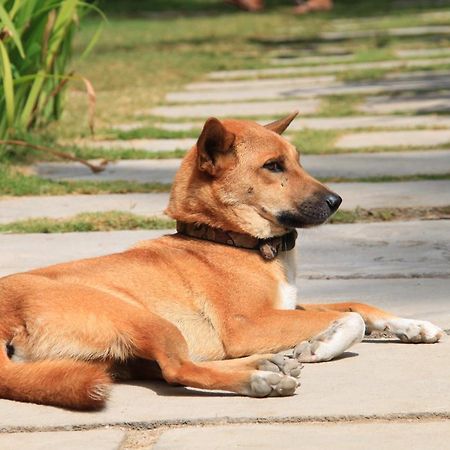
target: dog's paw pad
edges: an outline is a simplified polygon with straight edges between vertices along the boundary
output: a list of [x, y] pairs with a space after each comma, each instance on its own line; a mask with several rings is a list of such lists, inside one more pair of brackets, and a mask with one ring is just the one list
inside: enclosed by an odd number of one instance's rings
[[300, 382], [295, 378], [281, 373], [268, 372], [264, 371], [255, 371], [251, 378], [249, 388], [247, 394], [254, 397], [281, 396], [289, 396], [294, 394]]
[[443, 330], [430, 322], [421, 320], [405, 319], [400, 318], [398, 319], [392, 319], [386, 327], [387, 330], [395, 334], [402, 342], [411, 343], [436, 343], [444, 337], [444, 333]]
[[300, 377], [301, 369], [303, 367], [299, 360], [288, 357], [281, 353], [280, 353], [273, 356], [269, 359], [261, 361], [258, 366], [258, 369], [264, 371], [268, 371], [276, 373], [280, 373], [286, 375], [296, 378]]

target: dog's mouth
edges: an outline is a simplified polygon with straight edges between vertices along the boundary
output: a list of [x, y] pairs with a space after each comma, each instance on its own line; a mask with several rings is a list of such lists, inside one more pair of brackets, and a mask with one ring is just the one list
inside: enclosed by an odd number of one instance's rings
[[279, 224], [287, 228], [305, 228], [322, 224], [334, 214], [339, 207], [342, 201], [340, 197], [335, 194], [325, 196], [322, 200], [307, 200], [303, 202], [294, 210], [287, 210], [279, 212], [276, 217]]

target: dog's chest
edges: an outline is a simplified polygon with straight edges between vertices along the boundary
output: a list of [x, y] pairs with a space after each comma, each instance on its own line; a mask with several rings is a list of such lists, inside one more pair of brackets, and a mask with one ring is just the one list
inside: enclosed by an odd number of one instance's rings
[[295, 309], [297, 301], [296, 271], [295, 249], [287, 252], [282, 252], [278, 257], [284, 271], [285, 276], [285, 280], [279, 282], [278, 291], [278, 301], [276, 307], [278, 309], [290, 310]]

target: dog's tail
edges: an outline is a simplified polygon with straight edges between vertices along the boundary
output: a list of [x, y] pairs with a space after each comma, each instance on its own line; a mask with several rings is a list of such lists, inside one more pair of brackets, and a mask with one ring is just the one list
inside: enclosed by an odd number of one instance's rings
[[72, 409], [91, 410], [103, 407], [108, 395], [111, 380], [105, 364], [72, 360], [48, 360], [18, 363], [9, 360], [5, 344], [0, 349], [0, 398], [12, 400], [64, 407]]

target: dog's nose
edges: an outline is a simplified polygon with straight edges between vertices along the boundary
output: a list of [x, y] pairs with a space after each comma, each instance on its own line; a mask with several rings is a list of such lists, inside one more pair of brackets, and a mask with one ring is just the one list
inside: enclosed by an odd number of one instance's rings
[[339, 207], [342, 202], [342, 198], [338, 195], [333, 193], [328, 195], [327, 196], [325, 200], [329, 207], [331, 211], [331, 213], [334, 213]]

